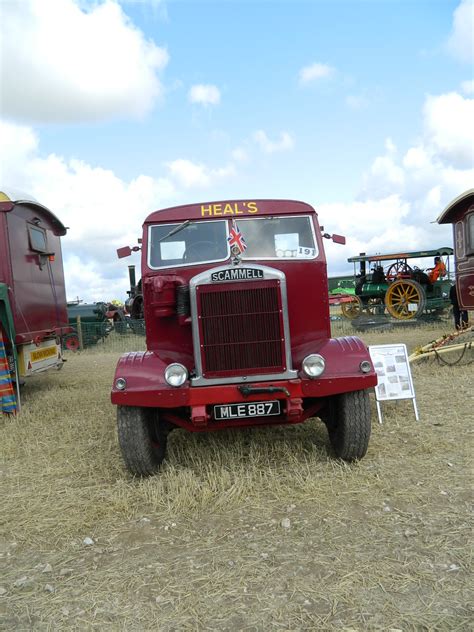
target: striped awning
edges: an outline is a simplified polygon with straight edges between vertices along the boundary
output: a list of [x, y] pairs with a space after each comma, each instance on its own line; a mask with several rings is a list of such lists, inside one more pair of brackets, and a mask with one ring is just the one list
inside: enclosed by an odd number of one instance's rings
[[17, 403], [11, 375], [6, 354], [6, 351], [1, 328], [0, 329], [0, 413], [11, 414], [15, 414], [17, 411]]

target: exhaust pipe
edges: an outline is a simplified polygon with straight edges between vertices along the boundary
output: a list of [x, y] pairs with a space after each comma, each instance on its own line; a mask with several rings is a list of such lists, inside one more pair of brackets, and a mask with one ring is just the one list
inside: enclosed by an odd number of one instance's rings
[[130, 290], [128, 293], [131, 298], [135, 297], [136, 289], [136, 280], [135, 269], [135, 265], [130, 265], [128, 266], [129, 270]]

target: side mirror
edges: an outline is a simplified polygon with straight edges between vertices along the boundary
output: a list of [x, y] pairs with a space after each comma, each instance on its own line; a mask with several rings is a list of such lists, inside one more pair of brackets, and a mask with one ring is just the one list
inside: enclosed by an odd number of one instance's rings
[[334, 243], [339, 243], [337, 244], [345, 245], [346, 243], [346, 239], [345, 237], [340, 235], [334, 234], [325, 233], [323, 227], [321, 227], [322, 235], [323, 237], [327, 239], [331, 239]]
[[116, 250], [118, 258], [122, 258], [130, 256], [132, 252], [136, 252], [140, 251], [140, 247], [139, 246], [135, 246], [131, 248], [128, 246], [120, 248]]
[[124, 247], [117, 249], [117, 255], [119, 259], [127, 257], [131, 255], [132, 254], [132, 250], [129, 246], [125, 246], [127, 247]]

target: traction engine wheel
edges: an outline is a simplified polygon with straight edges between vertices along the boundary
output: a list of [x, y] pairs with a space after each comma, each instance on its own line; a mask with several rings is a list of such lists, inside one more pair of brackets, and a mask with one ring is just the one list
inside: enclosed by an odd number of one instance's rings
[[386, 273], [386, 278], [390, 281], [401, 278], [406, 278], [410, 279], [413, 273], [413, 269], [404, 261], [397, 261], [389, 266]]
[[424, 291], [421, 285], [415, 281], [401, 279], [391, 284], [385, 294], [385, 304], [388, 311], [394, 318], [401, 320], [407, 320], [412, 319], [421, 315], [425, 309], [426, 299]]
[[358, 317], [362, 313], [363, 305], [361, 299], [357, 295], [351, 296], [351, 301], [341, 303], [341, 310], [344, 317], [352, 320]]
[[385, 308], [384, 304], [382, 299], [378, 298], [373, 298], [368, 300], [365, 307], [367, 312], [373, 316], [380, 316], [384, 314]]

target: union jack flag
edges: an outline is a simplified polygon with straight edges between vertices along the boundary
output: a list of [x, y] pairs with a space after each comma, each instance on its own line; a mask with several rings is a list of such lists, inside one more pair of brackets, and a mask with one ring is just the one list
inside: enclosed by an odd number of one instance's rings
[[234, 247], [239, 250], [240, 253], [242, 253], [247, 249], [247, 245], [243, 236], [240, 230], [234, 221], [227, 239], [232, 250]]

